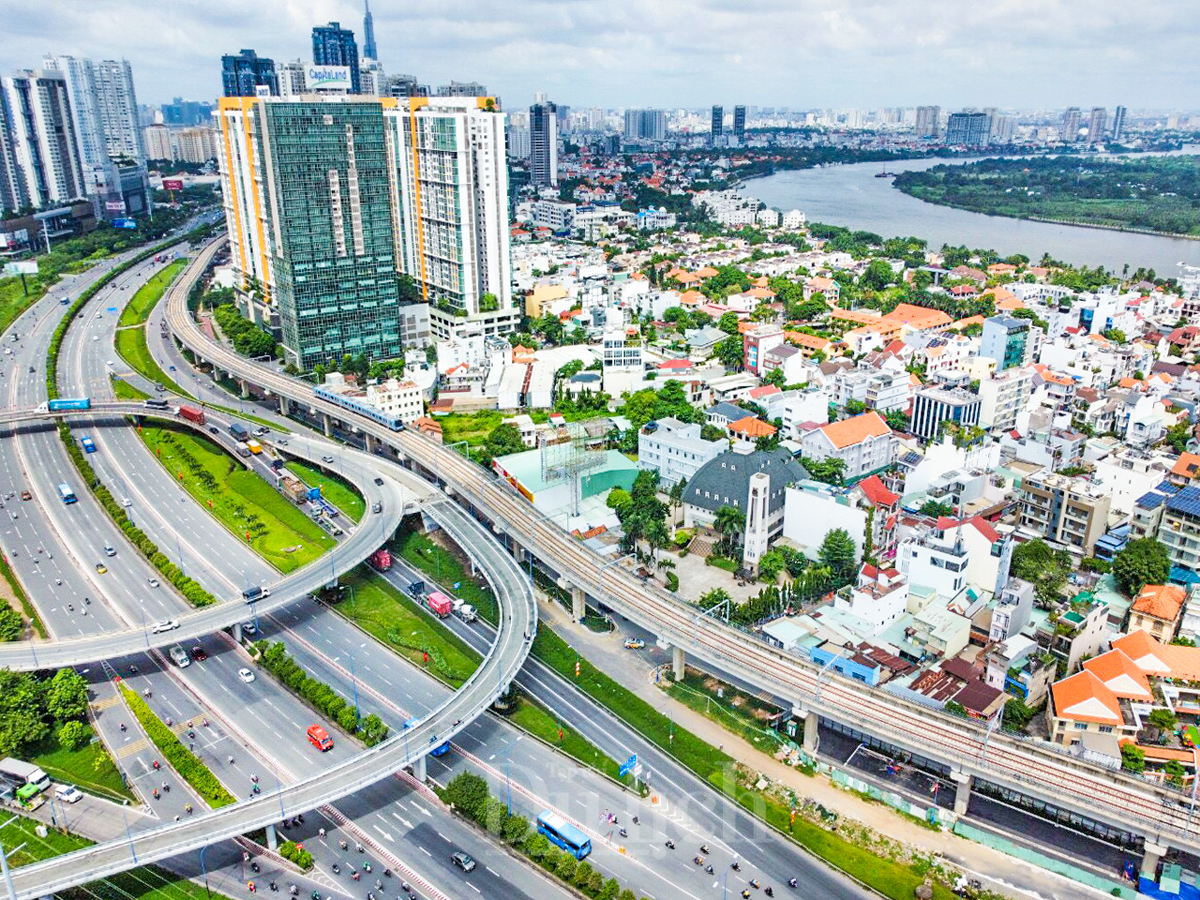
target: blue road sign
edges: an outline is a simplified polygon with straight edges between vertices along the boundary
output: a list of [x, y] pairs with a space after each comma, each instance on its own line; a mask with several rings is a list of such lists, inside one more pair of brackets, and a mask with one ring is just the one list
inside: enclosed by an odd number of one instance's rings
[[632, 754], [627, 761], [619, 767], [619, 777], [623, 777], [637, 765], [637, 754]]

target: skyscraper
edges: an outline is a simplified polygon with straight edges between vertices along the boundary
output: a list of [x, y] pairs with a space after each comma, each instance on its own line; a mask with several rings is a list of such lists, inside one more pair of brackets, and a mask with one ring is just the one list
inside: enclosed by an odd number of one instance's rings
[[58, 71], [64, 74], [75, 127], [75, 137], [82, 167], [105, 165], [111, 159], [126, 158], [142, 164], [146, 160], [131, 69], [127, 61], [104, 60], [98, 63], [69, 56], [56, 57], [46, 56], [42, 62], [47, 71]]
[[279, 89], [279, 96], [286, 97], [296, 97], [306, 93], [306, 82], [305, 65], [300, 59], [282, 63], [277, 68], [277, 77]]
[[27, 206], [39, 208], [85, 197], [86, 190], [65, 75], [61, 72], [46, 70], [23, 70], [0, 80], [0, 101], [4, 131], [0, 141], [5, 145], [1, 154], [6, 160], [5, 186], [0, 187], [0, 202], [17, 209]]
[[544, 93], [538, 93], [529, 112], [529, 139], [530, 181], [535, 187], [548, 186], [557, 186], [557, 110], [555, 104], [548, 102]]
[[743, 105], [737, 105], [734, 110], [733, 131], [734, 136], [739, 143], [744, 142], [744, 137], [746, 122], [746, 107]]
[[258, 56], [253, 49], [242, 49], [238, 55], [223, 55], [222, 60], [222, 76], [224, 96], [256, 96], [260, 87], [268, 89], [270, 95], [278, 95], [280, 91], [273, 59]]
[[313, 51], [313, 62], [318, 65], [349, 67], [352, 86], [351, 94], [360, 94], [359, 54], [352, 30], [342, 29], [339, 22], [331, 22], [324, 26], [315, 26], [312, 33]]
[[1094, 107], [1091, 112], [1088, 131], [1087, 142], [1089, 146], [1104, 141], [1106, 137], [1107, 127], [1107, 112], [1105, 107]]
[[724, 113], [722, 105], [714, 105], [711, 110], [710, 143], [716, 143], [723, 134]]
[[920, 106], [916, 108], [915, 135], [918, 139], [938, 139], [940, 132], [940, 106]]
[[363, 54], [367, 59], [378, 60], [373, 23], [373, 17], [369, 7], [369, 0], [364, 0], [365, 11], [363, 27], [364, 27], [364, 41]]
[[1126, 107], [1118, 105], [1115, 110], [1113, 121], [1112, 136], [1112, 140], [1115, 142], [1119, 141], [1123, 135], [1127, 111]]
[[1066, 143], [1075, 142], [1078, 138], [1078, 134], [1080, 126], [1080, 108], [1076, 107], [1071, 107], [1066, 109], [1064, 114], [1061, 137], [1062, 141]]
[[986, 144], [988, 137], [988, 126], [989, 118], [987, 114], [982, 112], [961, 112], [951, 114], [949, 118], [946, 133], [945, 144], [953, 146], [980, 147]]
[[660, 141], [665, 140], [666, 130], [664, 110], [646, 109], [627, 109], [625, 113], [625, 124], [624, 133], [626, 138], [633, 141], [641, 140]]

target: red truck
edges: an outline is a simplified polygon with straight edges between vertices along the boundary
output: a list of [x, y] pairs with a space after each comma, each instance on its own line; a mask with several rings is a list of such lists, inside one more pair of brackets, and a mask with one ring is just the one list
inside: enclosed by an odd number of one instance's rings
[[446, 618], [451, 615], [453, 606], [451, 599], [444, 594], [436, 591], [429, 594], [426, 599], [427, 605], [431, 612], [432, 612], [440, 618]]
[[178, 415], [198, 425], [204, 425], [206, 421], [205, 413], [202, 410], [187, 406], [181, 405], [178, 409]]
[[378, 571], [383, 572], [387, 571], [391, 568], [392, 562], [390, 553], [387, 548], [381, 548], [369, 557], [369, 563]]

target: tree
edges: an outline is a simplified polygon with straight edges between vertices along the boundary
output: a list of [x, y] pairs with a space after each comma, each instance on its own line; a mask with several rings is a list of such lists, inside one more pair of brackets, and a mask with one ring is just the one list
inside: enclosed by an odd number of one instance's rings
[[568, 853], [563, 853], [555, 868], [555, 874], [564, 881], [569, 882], [573, 881], [576, 871], [578, 863], [574, 856]]
[[1151, 710], [1147, 718], [1147, 723], [1163, 732], [1173, 732], [1177, 725], [1178, 720], [1174, 712], [1169, 709], [1160, 707]]
[[705, 608], [710, 608], [718, 604], [729, 601], [731, 598], [728, 592], [724, 588], [716, 587], [700, 595], [699, 601], [701, 606]]
[[731, 506], [722, 506], [716, 512], [713, 524], [714, 529], [722, 535], [722, 544], [727, 552], [731, 552], [739, 542], [745, 527], [745, 514], [741, 510]]
[[1145, 754], [1143, 750], [1135, 744], [1131, 743], [1126, 743], [1121, 746], [1122, 768], [1133, 773], [1140, 773], [1144, 771], [1146, 767], [1145, 760]]
[[743, 362], [744, 342], [740, 335], [734, 334], [716, 343], [713, 348], [714, 354], [721, 363], [728, 368], [740, 368]]
[[1182, 787], [1184, 777], [1186, 773], [1185, 769], [1179, 761], [1173, 759], [1168, 761], [1164, 767], [1164, 772], [1167, 776], [1167, 781], [1178, 787]]
[[20, 614], [10, 607], [2, 607], [0, 611], [0, 641], [16, 641], [22, 638], [24, 631], [24, 625]]
[[0, 755], [21, 757], [25, 749], [49, 736], [50, 726], [45, 720], [45, 697], [41, 686], [30, 674], [0, 670]]
[[845, 461], [832, 456], [823, 460], [801, 457], [801, 463], [808, 472], [811, 479], [839, 487], [843, 482], [846, 465]]
[[1131, 540], [1114, 558], [1112, 570], [1118, 589], [1128, 596], [1133, 597], [1147, 584], [1165, 584], [1169, 576], [1171, 565], [1167, 547], [1155, 539], [1146, 537]]
[[610, 491], [608, 496], [605, 501], [608, 508], [616, 510], [622, 509], [628, 506], [632, 503], [632, 498], [626, 490], [620, 487], [615, 487]]
[[717, 325], [718, 329], [728, 335], [737, 335], [739, 330], [739, 318], [735, 311], [726, 311], [719, 319]]
[[86, 714], [88, 703], [87, 681], [74, 670], [65, 668], [59, 670], [50, 681], [46, 691], [47, 710], [55, 720], [64, 721], [83, 718]]
[[448, 783], [445, 792], [446, 800], [467, 817], [479, 821], [485, 811], [489, 793], [486, 779], [473, 773], [461, 772]]
[[59, 746], [68, 751], [78, 750], [90, 740], [90, 729], [81, 721], [68, 721], [61, 725], [57, 733], [57, 739]]
[[933, 517], [953, 516], [954, 510], [951, 505], [930, 499], [923, 504], [918, 511], [921, 515]]
[[1177, 455], [1186, 452], [1188, 440], [1191, 438], [1192, 430], [1191, 421], [1183, 420], [1169, 427], [1164, 438], [1164, 442], [1170, 445]]
[[504, 840], [513, 845], [520, 845], [529, 834], [530, 826], [528, 819], [520, 815], [510, 815], [505, 818], [502, 828], [502, 833]]
[[616, 900], [620, 890], [619, 884], [614, 877], [610, 877], [603, 885], [597, 897], [597, 900]]
[[853, 541], [845, 529], [838, 528], [832, 530], [827, 533], [822, 543], [819, 554], [821, 562], [830, 568], [838, 579], [846, 582], [853, 574], [856, 562], [856, 549]]
[[877, 259], [871, 262], [860, 277], [858, 282], [861, 287], [871, 290], [880, 291], [893, 281], [895, 275], [890, 264], [883, 260]]
[[1071, 568], [1071, 558], [1065, 551], [1053, 551], [1045, 541], [1039, 538], [1021, 544], [1014, 550], [1010, 570], [1011, 574], [1033, 584], [1037, 598], [1045, 606], [1049, 606], [1056, 602], [1066, 584], [1066, 580]]
[[485, 448], [490, 457], [494, 457], [521, 452], [526, 449], [520, 432], [515, 426], [508, 424], [500, 424], [491, 431], [485, 441]]
[[1009, 727], [1023, 730], [1037, 713], [1020, 699], [1014, 697], [1006, 702], [1003, 717], [1004, 724]]

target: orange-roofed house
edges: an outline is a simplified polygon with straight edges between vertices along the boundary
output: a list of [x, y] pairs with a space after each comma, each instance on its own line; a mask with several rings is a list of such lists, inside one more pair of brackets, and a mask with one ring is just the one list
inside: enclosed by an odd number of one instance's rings
[[682, 272], [675, 277], [679, 283], [686, 286], [698, 284], [701, 280], [695, 273]]
[[753, 280], [753, 286], [760, 288], [767, 288], [769, 285], [769, 280], [766, 275], [757, 277], [759, 278]]
[[703, 294], [696, 290], [689, 290], [682, 293], [679, 300], [680, 306], [689, 309], [696, 309], [708, 302], [708, 298]]
[[820, 460], [832, 458], [840, 459], [846, 465], [842, 476], [847, 480], [857, 479], [891, 465], [896, 459], [897, 443], [891, 429], [877, 412], [871, 411], [833, 423], [821, 425], [802, 426], [800, 440], [805, 456]]
[[1196, 479], [1200, 474], [1200, 455], [1184, 452], [1179, 457], [1168, 476], [1168, 480], [1183, 486]]
[[1123, 737], [1135, 738], [1138, 726], [1128, 702], [1123, 704], [1116, 694], [1098, 677], [1090, 671], [1084, 670], [1052, 685], [1047, 712], [1051, 741], [1064, 746], [1070, 746], [1081, 743], [1085, 733], [1112, 735], [1115, 743]]
[[995, 263], [987, 267], [987, 272], [991, 275], [995, 276], [1008, 275], [1014, 275], [1017, 269], [1016, 265], [1005, 263]]
[[813, 295], [818, 293], [822, 294], [829, 305], [834, 306], [840, 298], [840, 287], [837, 282], [830, 278], [824, 277], [812, 277], [807, 280], [803, 289], [803, 296], [805, 300], [811, 299]]
[[710, 266], [704, 266], [694, 271], [696, 276], [701, 279], [706, 279], [714, 277], [719, 274], [718, 270]]
[[1177, 585], [1146, 585], [1141, 590], [1129, 609], [1129, 622], [1126, 631], [1142, 630], [1169, 643], [1174, 637], [1180, 621], [1186, 596], [1184, 588]]
[[1154, 696], [1148, 678], [1141, 668], [1121, 650], [1115, 649], [1088, 660], [1083, 664], [1083, 668], [1095, 675], [1118, 697], [1134, 701], [1154, 703]]
[[777, 431], [776, 427], [759, 419], [752, 415], [748, 415], [741, 419], [730, 423], [727, 427], [728, 433], [733, 437], [753, 442], [760, 438], [773, 436]]
[[788, 330], [785, 334], [785, 341], [799, 348], [805, 359], [811, 358], [815, 353], [820, 352], [830, 356], [833, 346], [833, 342], [826, 338], [801, 332]]

